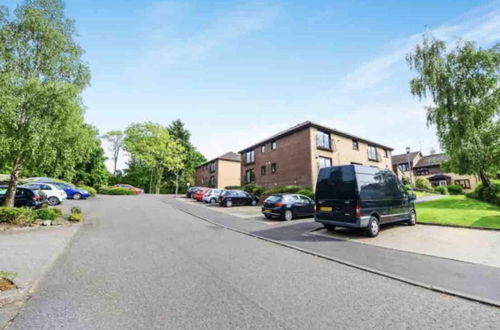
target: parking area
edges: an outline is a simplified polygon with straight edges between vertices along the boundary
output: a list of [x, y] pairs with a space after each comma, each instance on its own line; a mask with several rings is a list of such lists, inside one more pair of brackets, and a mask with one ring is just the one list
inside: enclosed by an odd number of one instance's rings
[[[374, 238], [367, 238], [363, 231], [344, 228], [338, 228], [333, 232], [323, 229], [320, 224], [314, 230], [303, 233], [305, 235], [312, 235], [318, 237], [349, 241], [358, 243], [427, 255], [486, 265], [500, 268], [500, 231], [435, 226], [419, 224], [412, 226], [401, 223], [381, 226], [381, 234]], [[251, 221], [257, 221], [270, 226], [280, 225], [285, 226], [305, 222], [313, 222], [314, 218], [304, 218], [287, 222], [277, 219], [268, 220], [262, 216], [260, 206], [244, 206], [225, 208], [215, 205], [208, 205], [185, 198], [177, 198], [181, 201], [201, 207], [205, 207], [211, 210]]]

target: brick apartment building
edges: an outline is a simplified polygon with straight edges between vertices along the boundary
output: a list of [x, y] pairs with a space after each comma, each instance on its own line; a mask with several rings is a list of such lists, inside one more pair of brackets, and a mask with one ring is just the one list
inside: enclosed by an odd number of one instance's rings
[[195, 185], [216, 188], [223, 188], [227, 186], [236, 186], [240, 185], [240, 155], [233, 152], [229, 152], [225, 154], [209, 161], [196, 168], [195, 177]]
[[[449, 160], [448, 159], [447, 155], [443, 153], [424, 156], [420, 151], [409, 153], [409, 157], [405, 154], [395, 155], [392, 157], [393, 171], [397, 172], [398, 168], [402, 176], [410, 177], [411, 172], [411, 179], [413, 179], [422, 176], [427, 178], [433, 186], [448, 185], [460, 185], [466, 190], [473, 190], [479, 182], [478, 176], [468, 175], [462, 175], [443, 171], [441, 167], [441, 162]], [[408, 164], [408, 157], [410, 161]]]
[[320, 168], [337, 165], [358, 164], [391, 169], [391, 154], [392, 148], [340, 131], [307, 121], [277, 134], [240, 151], [241, 159], [241, 185], [254, 182], [267, 188], [274, 186], [293, 185], [315, 188], [318, 172]]

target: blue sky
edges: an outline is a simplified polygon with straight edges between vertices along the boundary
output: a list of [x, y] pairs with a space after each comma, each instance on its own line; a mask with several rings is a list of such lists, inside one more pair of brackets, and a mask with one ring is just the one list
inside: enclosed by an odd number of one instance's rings
[[[193, 0], [165, 1], [130, 0], [126, 1], [66, 0], [67, 15], [76, 20], [79, 42], [86, 51], [85, 58], [92, 70], [92, 86], [85, 91], [86, 120], [97, 126], [102, 133], [112, 129], [124, 129], [132, 122], [148, 120], [166, 124], [180, 117], [192, 132], [192, 141], [209, 159], [230, 150], [237, 151], [276, 132], [306, 120], [311, 120], [394, 147], [396, 152], [402, 152], [406, 146], [426, 152], [432, 147], [440, 150], [433, 129], [426, 126], [424, 104], [410, 95], [408, 82], [412, 75], [403, 59], [426, 30], [451, 43], [458, 38], [472, 39], [484, 47], [500, 40], [500, 1], [445, 1], [197, 1]], [[125, 167], [123, 158], [120, 167]]]

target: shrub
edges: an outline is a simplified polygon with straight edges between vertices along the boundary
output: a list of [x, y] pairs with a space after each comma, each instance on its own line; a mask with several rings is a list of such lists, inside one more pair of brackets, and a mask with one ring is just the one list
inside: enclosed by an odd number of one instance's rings
[[89, 186], [78, 186], [78, 187], [87, 191], [88, 191], [91, 197], [95, 197], [97, 193], [96, 189], [93, 188]]
[[410, 178], [406, 176], [403, 176], [402, 179], [402, 183], [405, 185], [410, 185], [411, 183]]
[[290, 185], [283, 187], [283, 193], [296, 193], [301, 190], [303, 189], [303, 187], [295, 185]]
[[28, 225], [34, 222], [34, 218], [35, 219], [33, 210], [28, 208], [1, 207], [0, 208], [0, 223], [8, 223], [22, 225]]
[[430, 182], [427, 178], [423, 177], [418, 177], [415, 181], [415, 187], [426, 191], [432, 191], [433, 189], [433, 188]]
[[240, 190], [243, 188], [240, 186], [227, 186], [223, 189], [230, 190]]
[[500, 206], [500, 181], [494, 179], [493, 183], [493, 187], [489, 188], [485, 187], [481, 182], [476, 187], [473, 192], [466, 194], [467, 197], [473, 198], [492, 203]]
[[243, 190], [257, 196], [261, 196], [265, 190], [265, 188], [259, 185], [255, 184], [251, 183], [253, 184], [248, 184], [243, 187]]
[[62, 211], [58, 208], [59, 209], [53, 208], [42, 208], [34, 211], [34, 217], [35, 219], [46, 220], [54, 220], [61, 216], [62, 215]]
[[101, 187], [101, 189], [99, 192], [99, 193], [107, 195], [135, 195], [135, 192], [126, 188], [118, 187], [114, 188], [106, 187]]
[[80, 207], [76, 206], [72, 207], [70, 212], [73, 214], [82, 214], [82, 211]]
[[83, 215], [80, 213], [73, 213], [68, 216], [68, 221], [75, 222], [81, 222], [83, 219]]
[[412, 190], [411, 184], [405, 184], [404, 186], [407, 192]]
[[304, 188], [300, 190], [296, 193], [299, 194], [304, 195], [312, 199], [314, 199], [315, 196], [313, 190], [309, 188]]
[[450, 195], [458, 195], [463, 193], [463, 187], [459, 185], [448, 185], [447, 188]]
[[446, 186], [437, 186], [439, 187], [435, 187], [434, 190], [436, 192], [443, 195], [447, 195], [448, 194], [448, 190]]

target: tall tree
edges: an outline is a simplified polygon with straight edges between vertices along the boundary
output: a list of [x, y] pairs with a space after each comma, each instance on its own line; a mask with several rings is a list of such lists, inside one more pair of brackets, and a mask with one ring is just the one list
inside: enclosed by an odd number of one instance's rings
[[176, 170], [182, 161], [184, 151], [184, 147], [173, 138], [170, 135], [167, 129], [161, 125], [150, 122], [133, 124], [128, 127], [125, 132], [126, 136], [124, 142], [124, 149], [129, 152], [135, 161], [141, 162], [147, 166], [150, 170], [151, 181], [155, 182], [155, 190], [156, 194], [160, 194], [160, 189], [166, 172]]
[[12, 18], [6, 8], [0, 9], [0, 151], [0, 163], [6, 164], [10, 172], [10, 181], [4, 206], [12, 206], [19, 177], [22, 170], [44, 165], [54, 164], [54, 158], [59, 154], [63, 154], [74, 146], [71, 144], [78, 140], [79, 129], [83, 124], [83, 112], [79, 93], [89, 84], [90, 74], [88, 67], [81, 59], [83, 51], [74, 40], [75, 31], [73, 22], [65, 17], [63, 1], [58, 0], [27, 0], [17, 7]]
[[450, 160], [443, 165], [450, 170], [462, 174], [478, 174], [484, 185], [491, 188], [488, 172], [498, 171], [500, 166], [500, 126], [499, 122], [500, 108], [500, 44], [487, 49], [478, 48], [473, 42], [465, 41], [459, 42], [454, 49], [448, 51], [445, 43], [430, 36], [424, 36], [423, 42], [415, 47], [414, 51], [406, 57], [411, 69], [417, 72], [417, 77], [410, 81], [411, 93], [422, 99], [430, 96], [433, 104], [427, 107], [427, 123], [436, 125], [437, 135], [442, 146]]
[[122, 150], [124, 143], [124, 137], [125, 137], [122, 131], [118, 130], [112, 130], [105, 134], [103, 137], [110, 145], [110, 150], [113, 154], [112, 158], [114, 166], [113, 173], [113, 175], [116, 175], [117, 167], [117, 163], [119, 156], [121, 150]]

